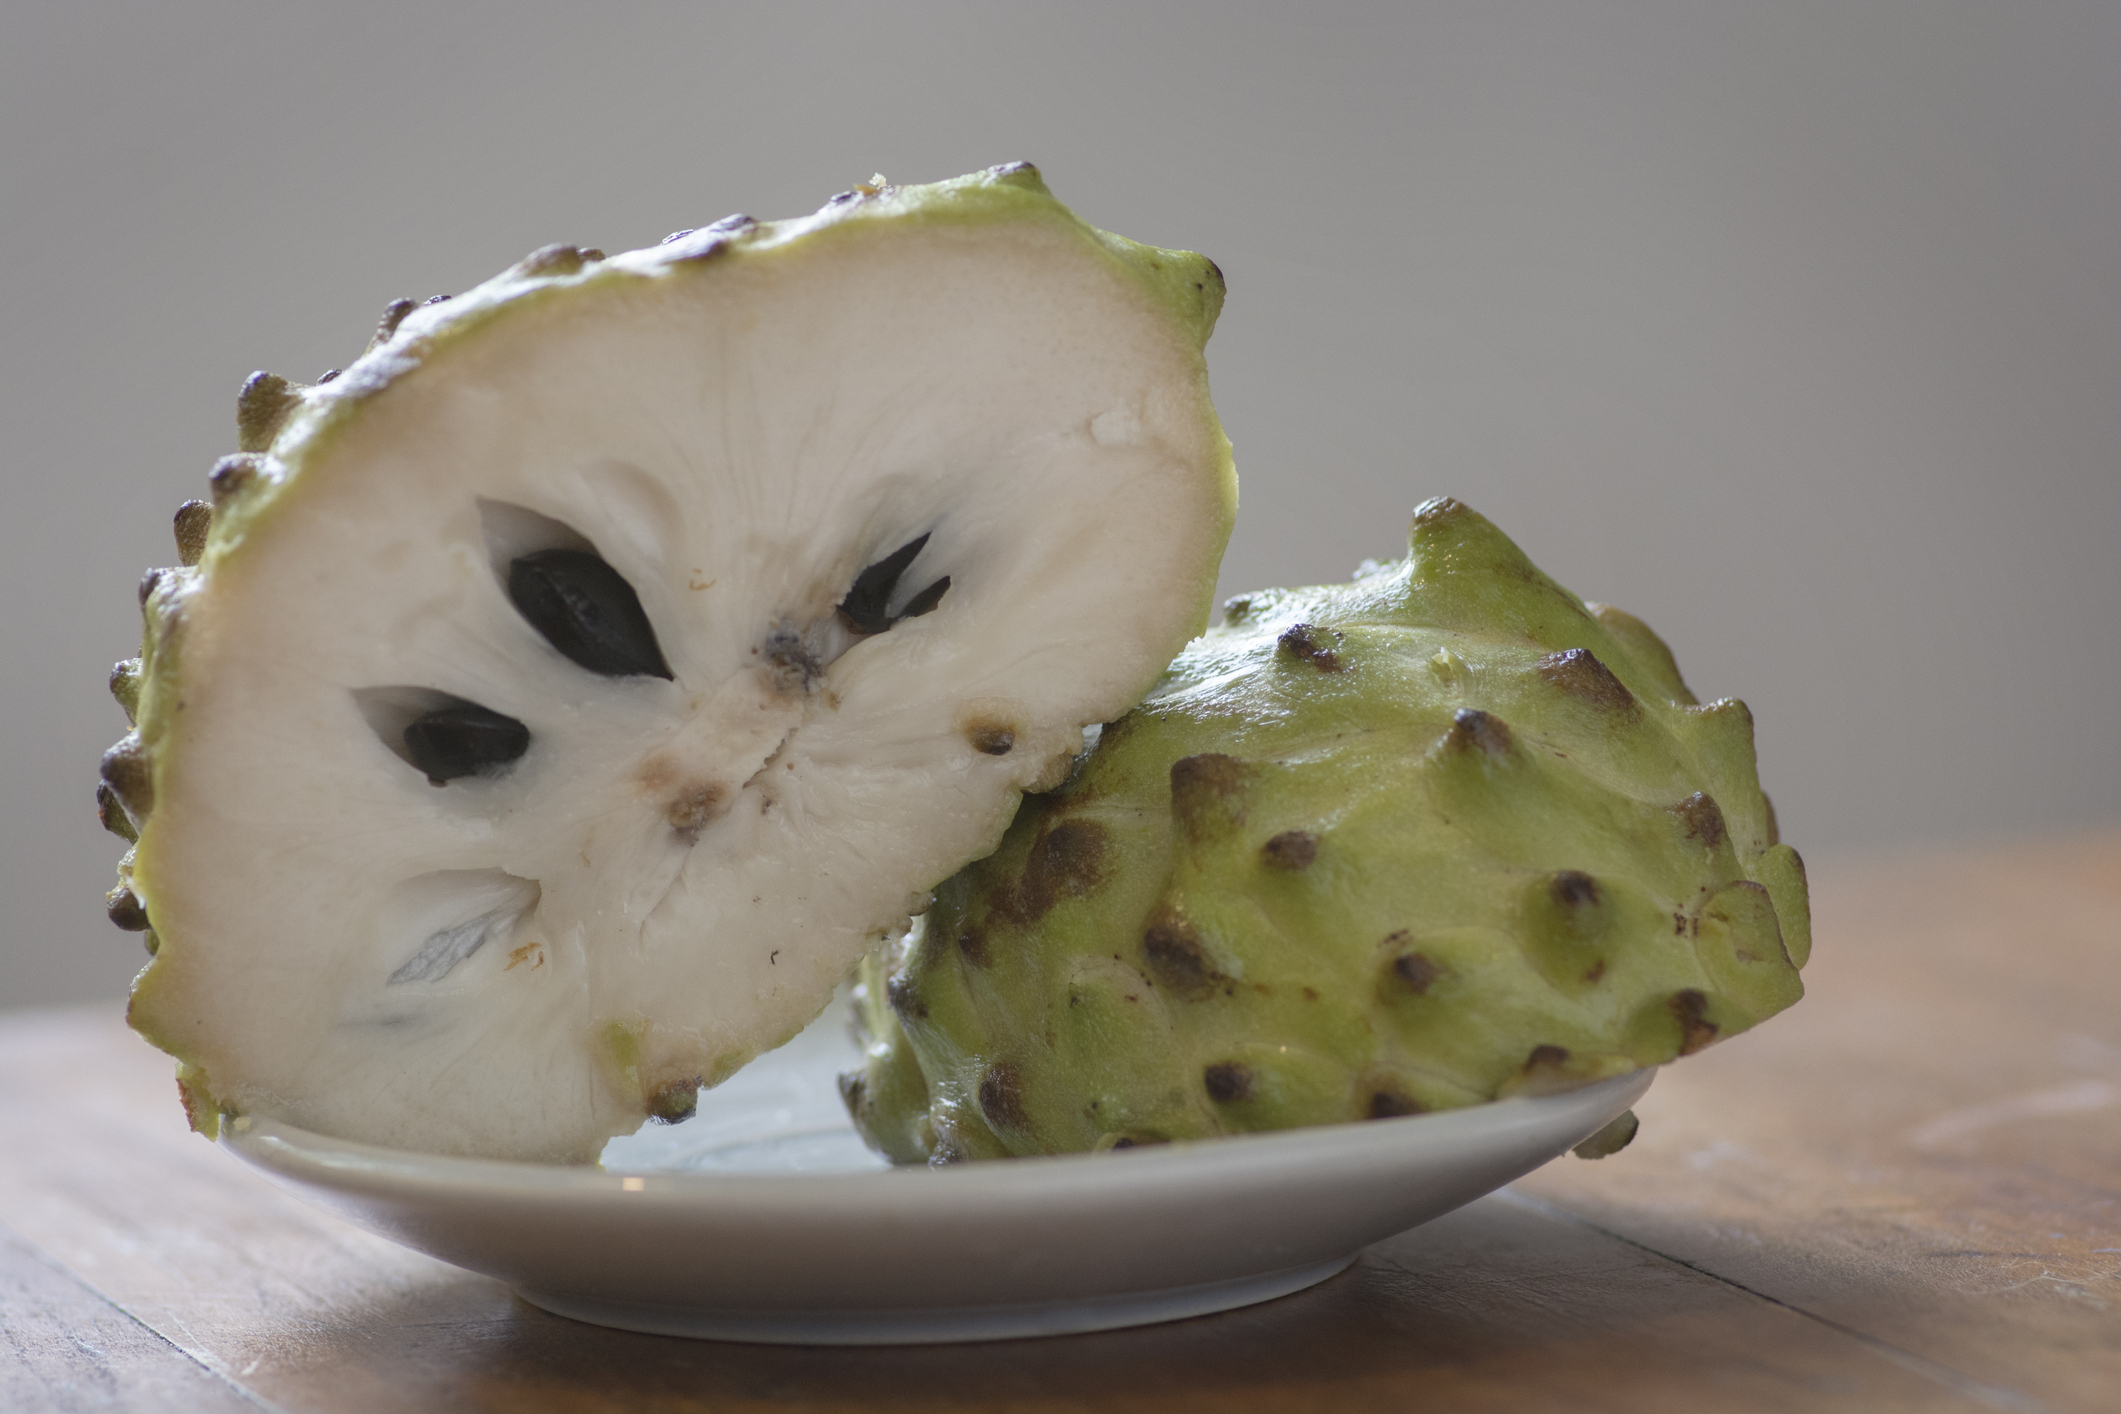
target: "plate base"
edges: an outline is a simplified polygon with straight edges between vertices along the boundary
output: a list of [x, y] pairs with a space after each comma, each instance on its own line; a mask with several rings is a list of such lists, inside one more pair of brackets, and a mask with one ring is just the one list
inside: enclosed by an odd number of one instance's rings
[[1086, 1333], [1179, 1320], [1265, 1302], [1310, 1287], [1346, 1269], [1355, 1253], [1325, 1263], [1220, 1282], [1051, 1303], [951, 1308], [855, 1310], [722, 1310], [600, 1300], [516, 1288], [522, 1298], [548, 1312], [593, 1324], [655, 1334], [738, 1342], [797, 1345], [897, 1345], [993, 1341]]

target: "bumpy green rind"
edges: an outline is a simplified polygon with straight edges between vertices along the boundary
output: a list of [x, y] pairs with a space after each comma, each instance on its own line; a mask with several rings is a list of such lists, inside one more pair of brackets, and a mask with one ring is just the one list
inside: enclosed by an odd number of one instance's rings
[[1747, 1028], [1798, 1000], [1810, 933], [1802, 861], [1778, 841], [1756, 775], [1749, 713], [1735, 700], [1696, 706], [1663, 644], [1632, 616], [1588, 606], [1542, 574], [1486, 519], [1447, 499], [1416, 512], [1407, 559], [1345, 585], [1257, 594], [1229, 605], [1229, 623], [1189, 645], [1145, 703], [1110, 728], [1074, 777], [1051, 795], [1028, 798], [1000, 848], [938, 889], [935, 906], [896, 955], [867, 964], [861, 996], [869, 1063], [844, 1084], [857, 1123], [876, 1149], [903, 1163], [1084, 1150], [1406, 1114], [1571, 1087], [1673, 1059]]
[[[501, 330], [512, 317], [550, 300], [575, 298], [625, 281], [707, 278], [724, 261], [791, 260], [878, 225], [1045, 224], [1096, 250], [1115, 272], [1140, 286], [1186, 344], [1204, 349], [1223, 305], [1222, 272], [1206, 256], [1136, 243], [1086, 225], [1050, 193], [1034, 165], [1017, 162], [929, 185], [863, 184], [840, 194], [813, 215], [768, 223], [737, 216], [672, 238], [659, 247], [606, 259], [602, 252], [565, 245], [546, 246], [471, 291], [422, 306], [402, 299], [389, 304], [373, 340], [357, 360], [310, 386], [259, 371], [244, 381], [237, 398], [236, 454], [221, 459], [211, 472], [212, 503], [186, 502], [175, 524], [180, 566], [150, 571], [140, 588], [144, 625], [141, 657], [119, 664], [109, 684], [134, 729], [104, 756], [97, 808], [105, 826], [131, 843], [109, 900], [113, 918], [151, 915], [156, 869], [155, 838], [147, 828], [157, 776], [157, 747], [183, 706], [179, 656], [187, 600], [200, 584], [301, 496], [305, 474], [376, 395], [470, 339]], [[154, 1024], [152, 1002], [158, 971], [152, 960], [134, 983], [130, 1018], [144, 1036], [179, 1060], [179, 1085], [194, 1127], [212, 1136], [220, 1109], [206, 1075], [182, 1040]], [[1226, 536], [1238, 500], [1234, 463], [1219, 427], [1218, 516]], [[1206, 563], [1199, 597], [1206, 605], [1220, 545]], [[155, 958], [163, 940], [147, 930], [148, 951]], [[1208, 406], [1203, 363], [1200, 405]]]

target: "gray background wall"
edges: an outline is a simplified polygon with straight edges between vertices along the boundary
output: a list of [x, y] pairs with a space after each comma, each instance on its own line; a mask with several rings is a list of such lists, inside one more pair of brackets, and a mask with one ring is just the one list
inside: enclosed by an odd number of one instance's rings
[[171, 557], [168, 514], [233, 442], [232, 393], [253, 367], [309, 378], [357, 353], [386, 298], [460, 290], [551, 239], [627, 248], [732, 211], [793, 215], [875, 170], [920, 181], [1026, 156], [1086, 219], [1139, 238], [1212, 253], [1232, 293], [1210, 353], [1218, 401], [1237, 447], [1245, 501], [1223, 589], [1343, 577], [1361, 557], [1395, 553], [1414, 502], [1451, 491], [1489, 513], [1565, 584], [1640, 612], [1670, 639], [1697, 690], [1748, 699], [1786, 836], [1816, 857], [2121, 819], [2121, 556], [2121, 6], [2040, 4], [942, 5], [65, 4], [0, 7], [0, 694], [1, 1006], [117, 996], [141, 956], [99, 913], [119, 844], [97, 830], [89, 801], [96, 755], [123, 727], [102, 677], [136, 640], [134, 581]]

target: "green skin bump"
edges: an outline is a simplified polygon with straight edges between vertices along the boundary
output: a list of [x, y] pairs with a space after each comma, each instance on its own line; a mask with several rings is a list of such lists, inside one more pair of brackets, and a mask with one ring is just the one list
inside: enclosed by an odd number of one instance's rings
[[901, 1164], [1077, 1151], [1408, 1114], [1565, 1089], [1668, 1061], [1749, 1027], [1798, 1000], [1810, 933], [1802, 861], [1778, 840], [1756, 773], [1749, 713], [1735, 700], [1697, 706], [1662, 643], [1632, 616], [1588, 606], [1539, 572], [1489, 521], [1444, 499], [1416, 512], [1408, 559], [1345, 585], [1253, 595], [1178, 658], [1146, 702], [1111, 728], [1072, 779], [1050, 795], [1028, 798], [999, 849], [938, 888], [934, 907], [894, 956], [866, 964], [861, 999], [870, 1060], [842, 1083], [857, 1123], [874, 1147]]

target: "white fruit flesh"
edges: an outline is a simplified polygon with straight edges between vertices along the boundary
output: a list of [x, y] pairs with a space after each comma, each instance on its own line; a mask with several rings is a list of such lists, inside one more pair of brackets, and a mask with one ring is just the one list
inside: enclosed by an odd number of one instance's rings
[[[179, 647], [150, 675], [142, 732], [154, 728], [154, 798], [132, 874], [162, 948], [135, 994], [134, 1024], [185, 1061], [216, 1106], [393, 1147], [547, 1161], [585, 1161], [659, 1102], [716, 1081], [801, 1028], [868, 944], [925, 906], [926, 889], [996, 843], [1023, 789], [1054, 781], [1090, 725], [1124, 712], [1202, 621], [1233, 501], [1226, 446], [1207, 402], [1200, 348], [1214, 305], [1190, 328], [1140, 262], [1175, 275], [1212, 266], [1099, 238], [1045, 197], [1016, 193], [980, 219], [923, 217], [935, 189], [912, 189], [752, 233], [703, 260], [700, 240], [621, 256], [522, 292], [508, 278], [417, 315], [339, 381], [313, 390], [265, 463], [255, 515], [218, 518], [204, 564], [159, 591]], [[586, 541], [637, 593], [674, 678], [598, 675], [562, 655], [511, 601], [504, 580], [514, 555]], [[434, 784], [405, 758], [398, 732], [437, 692], [481, 705], [527, 726], [530, 748], [505, 771]], [[948, 575], [934, 611], [858, 637], [835, 612], [860, 570], [926, 534], [892, 606]]]

